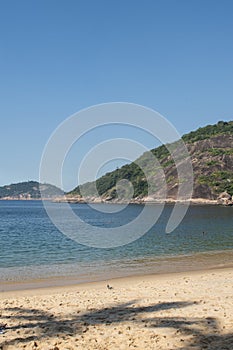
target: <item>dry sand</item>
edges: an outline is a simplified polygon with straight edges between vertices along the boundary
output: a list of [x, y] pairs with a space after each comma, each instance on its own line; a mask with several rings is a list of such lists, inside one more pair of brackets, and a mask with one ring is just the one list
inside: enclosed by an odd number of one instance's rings
[[[22, 291], [15, 291], [0, 293], [0, 308], [1, 312], [0, 325], [8, 323], [4, 333], [0, 335], [0, 349], [36, 349], [41, 350], [104, 349], [108, 350], [129, 349], [162, 349], [166, 350], [173, 349], [233, 349], [233, 268], [208, 271], [179, 273], [179, 274], [147, 276], [119, 279], [109, 281], [72, 286]], [[112, 288], [107, 288], [108, 283]]]

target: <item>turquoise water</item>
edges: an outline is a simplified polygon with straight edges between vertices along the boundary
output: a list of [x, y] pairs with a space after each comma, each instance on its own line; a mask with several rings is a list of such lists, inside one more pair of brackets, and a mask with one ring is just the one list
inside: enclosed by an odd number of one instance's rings
[[[188, 264], [194, 266], [206, 260], [208, 256], [214, 257], [217, 253], [222, 260], [218, 264], [231, 262], [226, 254], [233, 252], [233, 207], [201, 206], [191, 206], [181, 224], [170, 234], [165, 234], [165, 228], [172, 209], [172, 205], [167, 205], [157, 223], [146, 234], [136, 241], [125, 246], [105, 249], [87, 247], [79, 244], [59, 232], [49, 219], [40, 201], [0, 201], [0, 237], [1, 241], [0, 248], [0, 280], [22, 280], [34, 278], [61, 277], [72, 277], [83, 279], [96, 279], [107, 274], [125, 275], [131, 274], [135, 271], [142, 273], [161, 271], [166, 267], [168, 271], [176, 266], [182, 268], [182, 264]], [[73, 204], [72, 208], [83, 220], [97, 227], [114, 227], [125, 224], [137, 216], [143, 208], [139, 205], [130, 205], [124, 210], [116, 214], [98, 212], [92, 209], [86, 204]], [[62, 209], [63, 204], [54, 204], [54, 208]], [[151, 205], [151, 216], [156, 208]], [[216, 255], [212, 262], [216, 260]]]

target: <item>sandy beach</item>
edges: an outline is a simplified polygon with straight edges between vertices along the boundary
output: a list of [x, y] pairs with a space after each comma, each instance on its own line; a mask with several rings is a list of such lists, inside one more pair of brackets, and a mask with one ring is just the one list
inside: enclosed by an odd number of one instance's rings
[[61, 287], [40, 288], [27, 290], [0, 292], [0, 307], [1, 313], [0, 328], [3, 332], [0, 336], [0, 350], [13, 349], [63, 350], [82, 349], [96, 349], [107, 350], [112, 349], [205, 349], [233, 349], [233, 268], [226, 268], [206, 271], [190, 272], [161, 275], [138, 276], [92, 283]]

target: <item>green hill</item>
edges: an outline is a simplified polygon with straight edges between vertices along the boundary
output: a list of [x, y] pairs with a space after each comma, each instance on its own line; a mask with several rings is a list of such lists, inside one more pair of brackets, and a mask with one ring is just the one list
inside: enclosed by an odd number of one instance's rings
[[0, 187], [0, 198], [3, 199], [40, 199], [41, 197], [40, 191], [39, 187], [42, 186], [43, 190], [43, 198], [51, 198], [63, 195], [63, 191], [62, 191], [58, 188], [55, 186], [48, 184], [41, 184], [40, 186], [39, 182], [33, 181], [27, 181], [29, 182], [24, 182], [13, 184], [8, 185]]
[[[186, 145], [191, 157], [194, 174], [194, 179], [193, 198], [216, 199], [220, 193], [225, 191], [233, 196], [233, 121], [227, 122], [221, 121], [214, 125], [210, 125], [200, 128], [185, 135], [182, 138]], [[96, 180], [96, 187], [100, 196], [104, 199], [113, 200], [117, 200], [117, 184], [120, 180], [127, 179], [132, 183], [134, 190], [133, 198], [142, 198], [148, 196], [148, 185], [144, 173], [137, 164], [142, 165], [151, 179], [158, 180], [158, 170], [146, 152], [136, 161], [130, 164], [125, 165], [120, 168], [108, 173]], [[176, 198], [178, 187], [177, 171], [172, 158], [166, 147], [163, 145], [152, 150], [162, 167], [165, 175], [167, 186], [167, 197]], [[76, 188], [68, 193], [68, 197], [79, 196], [81, 192], [85, 193], [85, 197], [90, 197], [95, 196], [95, 182], [89, 182]], [[159, 188], [155, 186], [153, 194], [155, 198], [159, 193]]]

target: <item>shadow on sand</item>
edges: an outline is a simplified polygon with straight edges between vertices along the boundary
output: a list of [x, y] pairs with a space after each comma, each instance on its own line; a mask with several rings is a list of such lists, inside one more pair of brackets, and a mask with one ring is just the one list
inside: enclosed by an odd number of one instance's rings
[[[132, 322], [132, 325], [136, 323], [142, 323], [156, 333], [156, 329], [161, 328], [171, 328], [176, 331], [177, 336], [181, 337], [187, 335], [191, 335], [189, 342], [185, 341], [178, 350], [201, 349], [221, 350], [226, 349], [232, 350], [233, 346], [233, 333], [225, 335], [221, 335], [217, 319], [213, 318], [196, 318], [156, 317], [156, 313], [163, 310], [184, 308], [193, 304], [193, 302], [167, 302], [143, 307], [137, 307], [137, 301], [132, 301], [129, 303], [121, 304], [117, 306], [95, 310], [92, 309], [85, 313], [74, 315], [74, 312], [70, 315], [62, 315], [60, 318], [55, 316], [51, 313], [42, 311], [38, 309], [14, 308], [6, 308], [5, 310], [10, 315], [4, 318], [4, 323], [9, 318], [10, 323], [15, 326], [8, 326], [5, 332], [11, 332], [11, 339], [5, 339], [2, 343], [0, 340], [0, 349], [4, 350], [10, 345], [14, 345], [18, 344], [22, 345], [32, 341], [37, 342], [45, 338], [64, 338], [76, 335], [81, 335], [89, 331], [94, 325], [105, 325], [116, 324], [126, 321]], [[22, 337], [19, 335], [22, 328], [24, 332]], [[154, 315], [148, 318], [149, 313]]]

